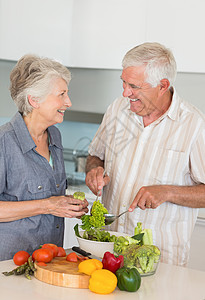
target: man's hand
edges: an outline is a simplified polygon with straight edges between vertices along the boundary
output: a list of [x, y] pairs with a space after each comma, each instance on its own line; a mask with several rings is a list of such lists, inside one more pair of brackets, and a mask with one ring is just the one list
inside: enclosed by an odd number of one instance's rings
[[[107, 185], [109, 183], [110, 179], [108, 175], [107, 174], [104, 175], [104, 167], [97, 167], [92, 169], [87, 173], [86, 178], [85, 180], [86, 184], [94, 194], [97, 194], [97, 192], [102, 190], [103, 186]], [[101, 195], [101, 191], [100, 193], [99, 195]]]
[[138, 192], [134, 200], [131, 205], [129, 210], [132, 211], [137, 207], [141, 208], [143, 210], [147, 208], [151, 208], [154, 209], [156, 208], [163, 203], [163, 202], [168, 201], [168, 197], [170, 190], [170, 186], [166, 185], [154, 185], [152, 186], [143, 186]]
[[134, 200], [130, 206], [129, 211], [133, 211], [137, 207], [143, 209], [150, 208], [154, 209], [163, 203], [167, 201], [178, 205], [195, 208], [205, 208], [205, 184], [199, 184], [194, 186], [185, 186], [165, 185], [161, 185], [145, 186], [141, 187], [136, 196]]

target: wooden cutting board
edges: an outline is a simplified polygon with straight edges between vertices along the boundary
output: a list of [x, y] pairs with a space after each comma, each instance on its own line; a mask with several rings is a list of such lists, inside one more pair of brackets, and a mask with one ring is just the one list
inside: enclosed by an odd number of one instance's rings
[[35, 263], [36, 270], [34, 273], [34, 275], [37, 279], [46, 283], [58, 286], [76, 288], [88, 288], [90, 276], [87, 275], [82, 273], [78, 272], [78, 266], [80, 262], [70, 262], [66, 261], [66, 257], [56, 257], [49, 263], [47, 263], [47, 266], [40, 266], [36, 264]]

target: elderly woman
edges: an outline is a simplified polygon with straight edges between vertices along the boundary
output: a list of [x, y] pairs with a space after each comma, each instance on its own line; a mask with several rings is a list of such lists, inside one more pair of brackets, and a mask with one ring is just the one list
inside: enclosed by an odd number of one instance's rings
[[63, 157], [60, 131], [53, 125], [62, 122], [66, 109], [72, 105], [68, 95], [68, 87], [71, 77], [69, 70], [59, 63], [46, 58], [42, 58], [32, 55], [25, 55], [18, 62], [12, 71], [10, 77], [10, 87], [11, 95], [19, 110], [10, 122], [0, 127], [0, 260], [10, 259], [18, 250], [27, 250], [30, 254], [43, 243], [53, 243], [59, 246], [63, 246], [64, 228], [64, 217], [80, 217], [86, 213], [88, 204], [86, 200], [82, 201], [65, 195], [66, 179]]

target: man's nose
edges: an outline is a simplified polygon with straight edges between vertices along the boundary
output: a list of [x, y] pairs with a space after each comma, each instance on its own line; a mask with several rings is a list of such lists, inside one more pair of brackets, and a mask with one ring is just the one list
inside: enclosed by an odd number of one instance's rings
[[132, 88], [128, 85], [127, 85], [123, 87], [124, 91], [123, 92], [123, 97], [130, 97], [133, 93], [132, 92]]

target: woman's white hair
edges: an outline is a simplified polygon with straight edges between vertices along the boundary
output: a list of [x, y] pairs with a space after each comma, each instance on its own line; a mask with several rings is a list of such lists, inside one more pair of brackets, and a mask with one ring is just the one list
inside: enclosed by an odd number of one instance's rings
[[29, 54], [22, 57], [17, 63], [10, 75], [10, 90], [11, 96], [17, 106], [19, 112], [21, 112], [24, 116], [32, 112], [33, 108], [30, 104], [28, 100], [28, 94], [35, 98], [39, 102], [43, 102], [51, 90], [53, 80], [60, 78], [64, 79], [68, 86], [71, 79], [71, 73], [66, 67], [59, 63], [51, 59], [47, 58], [42, 58], [38, 56]]
[[164, 46], [158, 43], [147, 43], [142, 44], [133, 48], [127, 52], [123, 59], [122, 63], [123, 69], [133, 66], [140, 66], [144, 65], [145, 67], [146, 82], [151, 84], [152, 88], [158, 85], [162, 79], [168, 79], [170, 83], [170, 87], [173, 86], [176, 77], [177, 71], [176, 62], [174, 57], [171, 51]]

